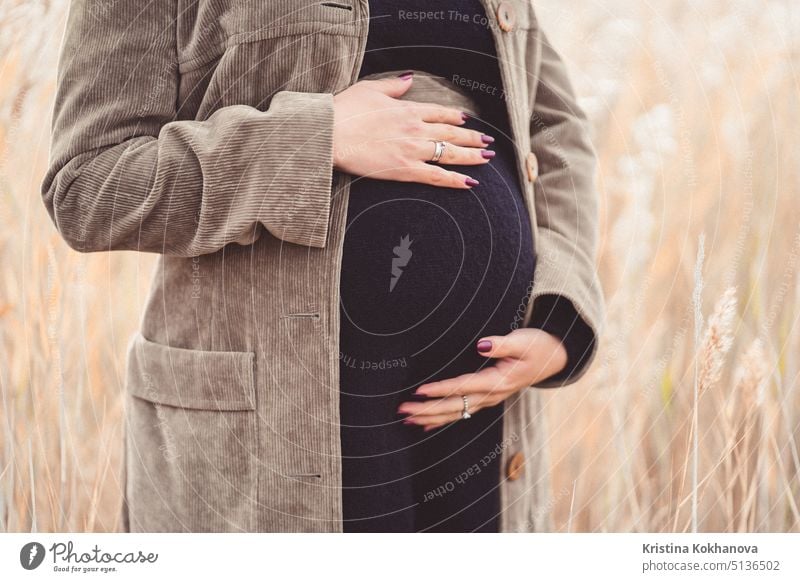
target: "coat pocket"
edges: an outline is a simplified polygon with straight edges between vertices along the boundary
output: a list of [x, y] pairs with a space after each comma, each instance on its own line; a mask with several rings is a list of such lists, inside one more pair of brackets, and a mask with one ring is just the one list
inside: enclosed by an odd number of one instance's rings
[[126, 385], [126, 476], [125, 491], [130, 528], [133, 532], [183, 531], [187, 532], [254, 531], [257, 484], [257, 440], [254, 372], [255, 354], [250, 352], [228, 352], [181, 349], [153, 342], [137, 333], [129, 343]]

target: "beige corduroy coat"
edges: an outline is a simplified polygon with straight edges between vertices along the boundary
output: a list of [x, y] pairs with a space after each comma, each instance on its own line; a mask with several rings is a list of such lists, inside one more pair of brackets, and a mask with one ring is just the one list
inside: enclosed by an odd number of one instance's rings
[[[357, 80], [368, 28], [368, 0], [156, 0], [72, 0], [59, 63], [50, 162], [42, 187], [44, 202], [62, 237], [77, 251], [133, 250], [161, 255], [140, 328], [130, 344], [127, 367], [124, 525], [128, 531], [342, 531], [338, 390], [339, 274], [350, 176], [332, 169], [333, 96]], [[603, 295], [596, 277], [597, 197], [594, 182], [595, 156], [564, 65], [541, 31], [530, 0], [482, 0], [498, 53], [520, 177], [525, 189], [538, 256], [532, 295], [523, 325], [527, 325], [537, 297], [550, 293], [568, 297], [597, 336], [603, 320]], [[536, 386], [507, 401], [501, 462], [513, 469], [501, 484], [501, 531], [540, 531], [549, 528], [548, 435]]]

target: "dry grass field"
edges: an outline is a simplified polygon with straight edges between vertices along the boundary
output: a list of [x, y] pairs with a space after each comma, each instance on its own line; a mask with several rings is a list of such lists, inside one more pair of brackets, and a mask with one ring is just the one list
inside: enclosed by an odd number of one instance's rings
[[[795, 0], [664, 0], [652, 3], [629, 0], [597, 0], [568, 3], [537, 0], [539, 16], [548, 35], [567, 60], [584, 106], [593, 118], [595, 143], [601, 159], [602, 239], [599, 266], [608, 304], [607, 326], [596, 366], [578, 384], [546, 393], [554, 485], [553, 510], [557, 531], [800, 531], [800, 11]], [[126, 343], [137, 326], [155, 258], [133, 253], [77, 254], [61, 242], [42, 205], [38, 187], [47, 161], [48, 130], [57, 54], [66, 12], [65, 0], [0, 0], [0, 477], [0, 531], [116, 531], [118, 523], [122, 383]]]

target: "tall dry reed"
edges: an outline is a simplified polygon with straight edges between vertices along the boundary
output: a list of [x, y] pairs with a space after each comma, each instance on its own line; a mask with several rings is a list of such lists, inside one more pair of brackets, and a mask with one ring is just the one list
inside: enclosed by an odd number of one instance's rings
[[[579, 384], [544, 394], [550, 428], [556, 527], [564, 531], [800, 531], [800, 397], [797, 384], [800, 373], [800, 208], [797, 201], [800, 183], [800, 15], [792, 0], [667, 0], [653, 4], [626, 0], [598, 0], [576, 8], [553, 0], [536, 2], [543, 27], [566, 59], [592, 125], [599, 156], [602, 223], [599, 265], [608, 303], [608, 319], [596, 365]], [[132, 253], [76, 255], [58, 238], [41, 204], [38, 188], [46, 164], [48, 129], [57, 53], [67, 2], [6, 1], [0, 4], [0, 362], [0, 531], [113, 531], [119, 528], [121, 416], [120, 403], [126, 341], [136, 327], [150, 278], [154, 257]], [[705, 233], [700, 294], [693, 278], [700, 233]], [[694, 339], [695, 309], [709, 316]]]

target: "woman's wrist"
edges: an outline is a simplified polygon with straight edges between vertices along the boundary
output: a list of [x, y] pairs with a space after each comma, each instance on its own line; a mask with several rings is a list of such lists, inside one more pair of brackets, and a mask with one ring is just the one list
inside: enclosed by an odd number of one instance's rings
[[551, 382], [565, 382], [570, 378], [576, 375], [586, 363], [588, 356], [592, 351], [593, 345], [596, 339], [591, 329], [578, 313], [570, 300], [560, 295], [548, 294], [537, 298], [530, 326], [540, 329], [559, 339], [566, 354], [566, 362], [562, 369], [555, 372], [546, 381]]
[[561, 373], [566, 369], [569, 362], [569, 354], [562, 340], [562, 338], [542, 328], [541, 332], [547, 335], [552, 345], [550, 349], [551, 356], [547, 359], [547, 379]]

